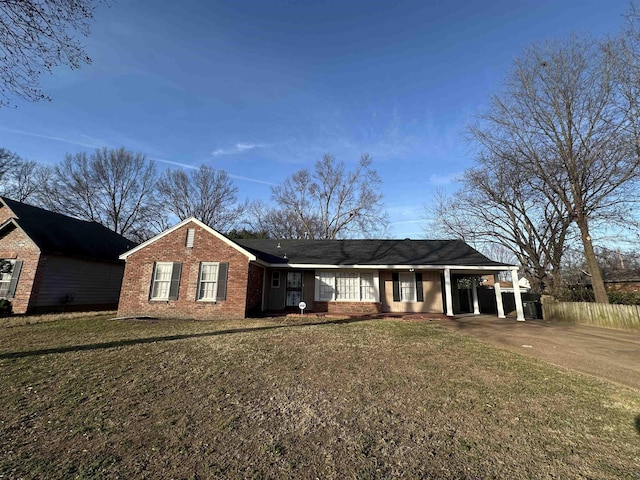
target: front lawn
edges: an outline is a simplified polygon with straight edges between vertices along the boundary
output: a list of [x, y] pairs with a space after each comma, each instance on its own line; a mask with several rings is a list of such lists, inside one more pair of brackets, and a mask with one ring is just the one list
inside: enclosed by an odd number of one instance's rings
[[509, 352], [498, 350], [432, 324], [376, 320], [343, 322], [310, 318], [293, 320], [273, 319], [215, 322], [116, 320], [98, 316], [0, 328], [0, 478], [320, 478], [324, 479], [415, 478], [640, 478], [640, 395], [637, 391], [562, 370]]

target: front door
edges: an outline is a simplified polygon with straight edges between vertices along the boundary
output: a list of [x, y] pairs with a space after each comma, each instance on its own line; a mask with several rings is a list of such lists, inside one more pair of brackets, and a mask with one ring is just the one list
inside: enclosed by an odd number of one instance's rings
[[298, 305], [302, 300], [302, 272], [289, 271], [287, 272], [286, 287], [286, 307], [298, 307]]

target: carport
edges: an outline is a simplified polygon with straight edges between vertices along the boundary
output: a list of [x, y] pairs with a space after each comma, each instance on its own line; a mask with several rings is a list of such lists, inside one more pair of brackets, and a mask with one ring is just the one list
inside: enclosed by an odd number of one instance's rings
[[[493, 267], [468, 267], [448, 266], [443, 269], [443, 291], [445, 312], [447, 316], [454, 316], [454, 293], [453, 289], [454, 279], [463, 277], [478, 278], [487, 275], [493, 275], [495, 280], [494, 285], [494, 290], [497, 308], [497, 314], [498, 318], [506, 318], [500, 284], [498, 278], [499, 274], [505, 271], [510, 273], [514, 287], [514, 295], [516, 310], [516, 319], [519, 321], [525, 321], [522, 298], [518, 283], [518, 266], [511, 266], [500, 269]], [[477, 315], [481, 314], [477, 288], [477, 282], [471, 281], [471, 299], [473, 307], [472, 314]], [[457, 287], [455, 295], [459, 294]]]

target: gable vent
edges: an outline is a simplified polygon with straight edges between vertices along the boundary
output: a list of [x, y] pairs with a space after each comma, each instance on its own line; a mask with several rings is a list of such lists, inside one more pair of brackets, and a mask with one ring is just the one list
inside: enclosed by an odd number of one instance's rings
[[190, 228], [187, 230], [186, 243], [186, 247], [191, 248], [193, 248], [194, 244], [195, 234], [195, 228]]

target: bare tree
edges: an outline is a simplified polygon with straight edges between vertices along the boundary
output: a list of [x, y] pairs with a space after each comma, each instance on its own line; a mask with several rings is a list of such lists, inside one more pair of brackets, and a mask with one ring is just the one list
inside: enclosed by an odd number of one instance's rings
[[36, 204], [40, 203], [39, 195], [45, 187], [49, 177], [51, 169], [32, 160], [25, 160], [16, 154], [5, 149], [0, 149], [0, 194], [21, 202], [29, 201]]
[[271, 211], [271, 217], [278, 222], [285, 221], [294, 228], [295, 235], [310, 238], [334, 239], [359, 234], [369, 236], [382, 236], [386, 231], [388, 220], [382, 202], [381, 181], [376, 171], [371, 168], [372, 160], [367, 154], [363, 155], [353, 171], [348, 171], [343, 161], [337, 161], [333, 155], [325, 154], [322, 160], [316, 162], [314, 171], [302, 170], [295, 173], [281, 184], [272, 188], [272, 198], [278, 207]]
[[261, 201], [257, 200], [249, 203], [246, 213], [246, 221], [250, 230], [258, 232], [263, 232], [267, 238], [284, 239], [299, 239], [322, 238], [322, 231], [319, 219], [313, 218], [307, 218], [305, 223], [295, 212], [279, 207], [270, 206]]
[[157, 177], [154, 163], [140, 153], [135, 154], [123, 148], [109, 150], [105, 148], [97, 150], [89, 156], [83, 152], [67, 156], [64, 161], [55, 166], [52, 177], [43, 199], [45, 206], [54, 211], [83, 219], [97, 222], [122, 235], [141, 240], [148, 238], [154, 230], [153, 223], [160, 216], [158, 204], [155, 199], [155, 190]]
[[9, 104], [11, 94], [31, 102], [48, 98], [39, 87], [39, 79], [41, 74], [46, 71], [50, 73], [56, 65], [66, 65], [73, 69], [79, 68], [83, 64], [92, 62], [75, 36], [78, 33], [88, 36], [90, 23], [93, 18], [96, 1], [90, 0], [0, 0], [0, 56], [2, 60], [0, 67], [0, 106]]
[[562, 255], [569, 237], [571, 222], [561, 204], [553, 201], [530, 185], [526, 173], [508, 162], [496, 157], [479, 157], [478, 167], [467, 170], [461, 178], [462, 187], [452, 195], [438, 194], [426, 208], [431, 221], [427, 228], [461, 238], [480, 250], [492, 250], [491, 245], [499, 245], [509, 250], [519, 262], [535, 293], [553, 292], [555, 278], [561, 267]]
[[192, 171], [188, 174], [180, 169], [166, 172], [158, 183], [158, 192], [166, 201], [165, 203], [167, 210], [182, 220], [193, 216], [210, 226], [220, 231], [225, 231], [237, 224], [244, 207], [237, 204], [237, 190], [227, 172], [202, 165], [198, 170]]
[[13, 199], [22, 202], [28, 202], [37, 205], [42, 203], [42, 193], [45, 189], [51, 175], [52, 171], [51, 167], [39, 163], [32, 160], [24, 160], [11, 172], [9, 180], [5, 186], [6, 195], [10, 196]]
[[628, 203], [630, 190], [638, 177], [640, 158], [637, 149], [637, 116], [633, 107], [626, 102], [617, 77], [617, 59], [598, 44], [589, 40], [574, 39], [558, 43], [550, 42], [530, 48], [515, 64], [515, 68], [508, 78], [506, 92], [493, 97], [490, 109], [480, 117], [480, 122], [470, 129], [473, 137], [485, 155], [495, 156], [512, 167], [510, 171], [519, 170], [526, 173], [530, 183], [553, 200], [555, 206], [562, 206], [579, 231], [597, 302], [608, 302], [592, 239], [592, 225], [597, 221], [620, 216], [621, 211]]
[[6, 181], [6, 177], [10, 175], [12, 170], [16, 168], [22, 160], [18, 155], [4, 148], [0, 148], [0, 181], [2, 186]]

